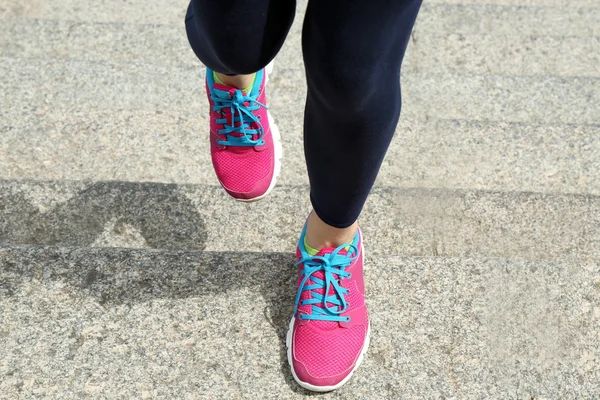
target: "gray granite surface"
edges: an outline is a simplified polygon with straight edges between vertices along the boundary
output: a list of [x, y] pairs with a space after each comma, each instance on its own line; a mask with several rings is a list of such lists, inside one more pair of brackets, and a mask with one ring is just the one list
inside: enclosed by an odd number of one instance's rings
[[[524, 191], [563, 193], [600, 194], [600, 125], [539, 124], [433, 119], [423, 119], [406, 111], [403, 115], [375, 186]], [[5, 120], [0, 137], [0, 178], [36, 180], [111, 180], [219, 185], [211, 165], [206, 127], [209, 122], [205, 113], [193, 113], [119, 110], [90, 113], [72, 113], [61, 110], [31, 113], [11, 109], [0, 111]], [[273, 97], [280, 100], [272, 109], [282, 134], [284, 156], [279, 183], [285, 185], [308, 185], [302, 142], [302, 108], [295, 106], [298, 100], [282, 98], [284, 91], [276, 91]]]
[[[3, 107], [12, 107], [25, 112], [50, 112], [54, 109], [88, 113], [118, 109], [173, 111], [184, 112], [204, 110], [206, 100], [200, 91], [203, 73], [201, 68], [131, 63], [123, 64], [89, 61], [5, 58], [0, 65], [0, 73], [4, 76], [6, 96], [0, 100]], [[404, 111], [428, 117], [485, 121], [588, 124], [600, 124], [600, 78], [587, 77], [522, 76], [437, 73], [411, 73], [406, 71], [403, 78]], [[301, 71], [282, 68], [274, 74], [272, 81], [277, 90], [289, 92], [286, 97], [301, 100], [304, 93], [303, 86], [296, 83], [304, 80]]]
[[[449, 10], [447, 15], [437, 15], [434, 8], [425, 7], [413, 35], [413, 39], [404, 62], [404, 71], [437, 72], [482, 73], [518, 75], [600, 76], [598, 49], [600, 45], [598, 33], [591, 32], [587, 35], [575, 35], [570, 26], [600, 25], [600, 15], [596, 21], [589, 16], [587, 21], [576, 21], [565, 20], [564, 30], [542, 31], [538, 25], [549, 16], [537, 15], [540, 9], [529, 9], [528, 20], [518, 21], [531, 29], [527, 32], [507, 31], [497, 21], [489, 22], [489, 29], [469, 30], [463, 28], [464, 21], [443, 20], [459, 14], [454, 10]], [[13, 18], [11, 27], [4, 33], [6, 42], [1, 55], [5, 57], [83, 60], [118, 63], [143, 63], [198, 67], [199, 62], [190, 49], [187, 39], [182, 33], [180, 25], [169, 25], [116, 22], [112, 23]], [[277, 65], [287, 69], [303, 70], [302, 60], [295, 55], [300, 47], [299, 38], [300, 24], [295, 24], [288, 41], [279, 55]], [[501, 8], [496, 12], [510, 14], [516, 10]], [[442, 26], [431, 26], [429, 18], [438, 24], [442, 21]], [[481, 9], [470, 10], [475, 15], [481, 14]]]
[[[492, 31], [497, 34], [534, 35], [585, 36], [599, 35], [600, 4], [595, 0], [425, 0], [417, 24], [417, 28], [436, 33], [444, 32], [488, 34]], [[135, 1], [105, 0], [101, 2], [91, 2], [84, 0], [62, 0], [58, 1], [34, 0], [23, 2], [16, 0], [3, 0], [0, 6], [0, 18], [17, 18], [88, 22], [122, 22], [126, 23], [181, 26], [189, 2], [182, 0], [167, 2], [156, 0], [145, 1], [143, 8]], [[306, 0], [298, 0], [298, 12], [292, 32], [298, 32], [307, 2]]]
[[526, 6], [542, 7], [547, 8], [553, 7], [570, 8], [574, 8], [579, 7], [584, 8], [588, 7], [593, 8], [598, 8], [600, 4], [595, 0], [424, 0], [428, 3], [456, 4], [463, 5], [465, 4], [470, 5], [503, 5]]
[[[293, 252], [300, 230], [310, 210], [307, 186], [278, 186], [266, 200], [255, 203], [240, 203], [229, 198], [220, 187], [200, 185], [183, 186], [147, 183], [101, 182], [26, 182], [0, 181], [0, 244], [49, 245], [84, 247], [88, 246], [247, 252], [274, 251]], [[600, 197], [588, 195], [562, 195], [516, 192], [455, 191], [440, 189], [409, 189], [375, 188], [359, 221], [365, 235], [365, 245], [373, 255], [409, 255], [455, 257], [494, 257], [531, 260], [562, 260], [585, 261], [600, 260]]]
[[[492, 34], [496, 36], [520, 36], [522, 40], [530, 36], [597, 36], [600, 29], [600, 4], [595, 0], [582, 0], [586, 5], [577, 6], [577, 2], [569, 0], [500, 0], [495, 4], [494, 0], [469, 0], [465, 1], [457, 0], [447, 1], [441, 0], [431, 1], [425, 0], [416, 25], [416, 32], [468, 34]], [[553, 6], [552, 2], [561, 2], [570, 4], [570, 6]]]
[[[292, 252], [274, 253], [143, 251], [111, 249], [76, 249], [32, 247], [0, 247], [0, 350], [0, 398], [88, 398], [289, 399], [308, 396], [294, 382], [288, 370], [283, 341], [292, 309], [295, 284]], [[373, 340], [365, 361], [348, 385], [321, 398], [350, 399], [450, 398], [465, 399], [595, 399], [600, 392], [598, 333], [600, 326], [600, 267], [599, 263], [525, 262], [465, 258], [367, 256], [366, 279]]]
[[[147, 0], [0, 0], [0, 399], [293, 399], [313, 396], [296, 386], [286, 364], [283, 341], [295, 294], [294, 245], [310, 206], [302, 145], [302, 116], [306, 87], [300, 51], [301, 30], [306, 0], [298, 0], [298, 13], [269, 82], [269, 105], [283, 134], [284, 160], [280, 183], [269, 198], [254, 204], [235, 203], [221, 190], [212, 172], [206, 135], [207, 109], [203, 88], [204, 71], [188, 47], [183, 22], [187, 1]], [[600, 2], [596, 0], [425, 0], [409, 46], [402, 74], [403, 112], [396, 136], [360, 221], [367, 251], [366, 277], [373, 336], [365, 362], [350, 383], [335, 393], [316, 397], [342, 399], [600, 399]]]

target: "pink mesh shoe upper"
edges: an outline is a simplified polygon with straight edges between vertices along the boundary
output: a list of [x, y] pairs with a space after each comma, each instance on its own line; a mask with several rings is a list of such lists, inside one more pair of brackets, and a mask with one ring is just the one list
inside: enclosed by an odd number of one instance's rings
[[359, 354], [364, 342], [366, 331], [365, 327], [361, 326], [357, 326], [347, 329], [341, 329], [333, 335], [325, 335], [309, 325], [299, 326], [294, 335], [294, 357], [304, 365], [308, 373], [316, 378], [330, 377], [334, 377], [342, 373], [351, 368]]
[[212, 154], [213, 165], [216, 173], [220, 181], [228, 191], [243, 193], [248, 193], [254, 190], [258, 183], [266, 179], [270, 184], [272, 169], [273, 152], [270, 148], [263, 151], [257, 152], [252, 148], [236, 148], [232, 147], [223, 149], [213, 149]]

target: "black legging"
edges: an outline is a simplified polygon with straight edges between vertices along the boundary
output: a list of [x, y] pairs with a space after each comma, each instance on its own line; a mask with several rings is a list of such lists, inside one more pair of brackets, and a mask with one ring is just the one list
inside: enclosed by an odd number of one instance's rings
[[[310, 0], [304, 22], [302, 44], [308, 88], [304, 125], [304, 147], [311, 189], [311, 199], [314, 210], [321, 219], [330, 225], [341, 228], [349, 226], [356, 221], [371, 189], [398, 122], [401, 104], [399, 77], [402, 60], [422, 0]], [[247, 74], [255, 72], [266, 66], [278, 53], [293, 21], [296, 5], [295, 0], [191, 0], [186, 19], [187, 34], [194, 52], [208, 68], [224, 74]]]

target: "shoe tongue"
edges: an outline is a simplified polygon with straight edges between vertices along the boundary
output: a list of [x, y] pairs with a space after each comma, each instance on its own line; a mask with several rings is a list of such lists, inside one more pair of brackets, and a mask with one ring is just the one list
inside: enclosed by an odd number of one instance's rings
[[224, 100], [231, 100], [233, 97], [235, 90], [239, 90], [234, 87], [229, 86], [217, 83], [215, 83], [213, 87], [213, 92], [216, 96], [217, 97]]
[[[333, 330], [338, 326], [338, 322], [334, 321], [327, 321], [315, 320], [310, 323], [319, 329], [324, 330]], [[335, 248], [331, 247], [321, 249], [317, 254], [316, 257], [325, 257], [335, 251]], [[324, 281], [325, 281], [325, 275], [323, 271], [318, 271], [313, 274], [313, 276]], [[322, 295], [326, 292], [324, 288], [322, 289], [317, 289], [313, 291]], [[347, 255], [347, 249], [341, 249], [338, 254], [343, 255]], [[335, 292], [331, 286], [330, 289], [330, 295], [334, 295]], [[330, 306], [334, 306], [331, 303]], [[324, 306], [323, 304], [319, 306]]]
[[247, 92], [235, 87], [217, 83], [213, 84], [213, 93], [219, 98], [226, 100], [232, 100], [235, 96], [235, 92], [238, 91], [242, 92], [245, 95], [247, 95]]
[[[246, 93], [235, 87], [217, 83], [213, 84], [213, 93], [219, 98], [225, 100], [233, 100], [236, 96], [236, 91], [239, 91], [245, 94]], [[238, 150], [232, 150], [235, 152], [244, 153], [248, 151], [252, 147], [235, 146], [231, 148]], [[244, 135], [240, 132], [232, 132], [228, 135], [240, 137]], [[252, 139], [256, 139], [257, 135], [253, 135]], [[256, 129], [252, 125], [249, 129]], [[240, 124], [238, 121], [235, 126], [239, 126]]]
[[323, 248], [320, 250], [319, 251], [316, 256], [320, 256], [323, 257], [327, 255], [332, 253], [335, 249], [336, 248], [328, 247], [327, 248]]
[[[334, 252], [336, 248], [330, 247], [320, 249], [316, 256], [320, 256], [323, 257], [328, 255]], [[339, 255], [348, 255], [348, 251], [345, 247], [338, 252]]]

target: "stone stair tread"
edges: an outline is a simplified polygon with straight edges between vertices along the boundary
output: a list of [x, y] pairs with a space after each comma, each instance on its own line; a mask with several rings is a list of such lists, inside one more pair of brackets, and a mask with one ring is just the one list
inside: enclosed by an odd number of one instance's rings
[[[532, 34], [599, 35], [600, 4], [595, 0], [426, 0], [421, 9], [418, 25], [434, 32], [445, 31], [449, 28], [461, 30], [455, 33], [488, 33], [491, 28], [504, 33], [528, 35]], [[106, 0], [101, 3], [97, 3], [80, 0], [63, 0], [59, 2], [46, 0], [37, 0], [33, 2], [16, 2], [12, 5], [0, 7], [0, 18], [5, 20], [14, 19], [35, 19], [86, 22], [149, 24], [182, 26], [188, 2], [182, 0], [166, 3], [159, 0], [146, 1], [144, 9], [142, 13], [137, 2], [122, 2], [118, 0]], [[307, 1], [299, 0], [293, 31], [301, 26]], [[75, 5], [84, 3], [84, 7]]]
[[[600, 125], [581, 125], [512, 123], [460, 120], [421, 119], [404, 111], [394, 138], [375, 186], [546, 192], [600, 195]], [[73, 113], [54, 109], [24, 113], [20, 110], [0, 110], [0, 117], [7, 123], [0, 139], [0, 148], [10, 148], [5, 157], [0, 157], [0, 179], [122, 181], [148, 181], [184, 184], [218, 184], [211, 167], [209, 145], [204, 127], [209, 126], [206, 113], [167, 111], [162, 112], [123, 110], [89, 113]], [[284, 157], [279, 185], [308, 184], [302, 144], [302, 108], [293, 107], [294, 100], [279, 98], [271, 108], [282, 134]]]
[[[278, 186], [267, 199], [251, 204], [235, 202], [218, 186], [120, 182], [70, 182], [0, 181], [0, 243], [86, 247], [100, 246], [190, 250], [190, 251], [293, 252], [301, 228], [310, 210], [307, 186]], [[365, 237], [365, 244], [373, 255], [402, 255], [460, 257], [489, 257], [532, 260], [600, 260], [600, 200], [599, 196], [465, 190], [386, 188], [374, 188], [360, 221]]]
[[[69, 249], [57, 247], [0, 247], [0, 329], [5, 379], [0, 380], [0, 389], [9, 398], [31, 395], [70, 398], [97, 395], [133, 398], [153, 397], [184, 398], [301, 398], [307, 394], [293, 382], [287, 366], [283, 341], [292, 309], [296, 282], [292, 252], [274, 253], [146, 251], [122, 249]], [[322, 398], [368, 398], [373, 399], [439, 397], [473, 398], [478, 397], [592, 398], [600, 389], [600, 371], [598, 367], [597, 327], [600, 323], [600, 265], [596, 263], [536, 262], [437, 257], [371, 256], [367, 254], [366, 278], [373, 339], [364, 363], [347, 386]]]
[[[189, 48], [182, 25], [188, 0], [165, 1], [0, 0], [0, 281], [0, 398], [111, 398], [294, 399], [308, 396], [290, 376], [283, 344], [295, 296], [294, 248], [310, 206], [302, 145], [302, 114], [306, 88], [299, 48], [306, 0], [298, 0], [298, 14], [272, 74], [268, 101], [284, 137], [284, 166], [278, 185], [269, 198], [253, 204], [234, 202], [218, 184], [210, 165], [203, 70]], [[425, 0], [403, 66], [403, 110], [396, 136], [360, 221], [365, 238], [367, 298], [372, 324], [371, 346], [364, 363], [349, 384], [322, 399], [473, 398], [563, 398], [596, 399], [600, 394], [600, 150], [600, 4], [599, 0]]]
[[[443, 72], [531, 75], [586, 76], [600, 76], [598, 54], [595, 50], [600, 44], [600, 36], [574, 36], [571, 30], [537, 33], [533, 31], [528, 34], [508, 32], [494, 26], [480, 32], [464, 32], [461, 27], [448, 23], [447, 31], [437, 26], [433, 29], [424, 23], [417, 25], [404, 64], [404, 70]], [[129, 23], [109, 23], [24, 19], [15, 19], [11, 28], [4, 33], [6, 44], [1, 54], [5, 57], [84, 60], [117, 63], [136, 62], [182, 66], [200, 66], [179, 26], [169, 25], [145, 25]], [[292, 39], [284, 48], [277, 59], [277, 65], [303, 70], [302, 62], [296, 55], [300, 45], [298, 27], [290, 35]], [[438, 16], [432, 16], [436, 22], [441, 20]], [[530, 22], [527, 26], [539, 26]]]
[[549, 8], [554, 7], [568, 9], [572, 7], [581, 7], [598, 8], [598, 4], [596, 0], [426, 0], [430, 4], [457, 5], [501, 5], [525, 7], [529, 6]]
[[[0, 65], [0, 71], [5, 77], [7, 97], [0, 100], [0, 104], [23, 110], [44, 110], [47, 106], [71, 112], [96, 112], [106, 110], [155, 110], [202, 111], [206, 101], [200, 89], [203, 73], [202, 68], [194, 68], [139, 64], [116, 65], [89, 61], [8, 59], [4, 57]], [[434, 74], [406, 72], [403, 79], [406, 112], [433, 118], [515, 122], [547, 123], [600, 124], [600, 78], [586, 77], [564, 77], [458, 74]], [[278, 96], [300, 100], [304, 98], [303, 78], [299, 71], [282, 69], [273, 78], [271, 89]]]

